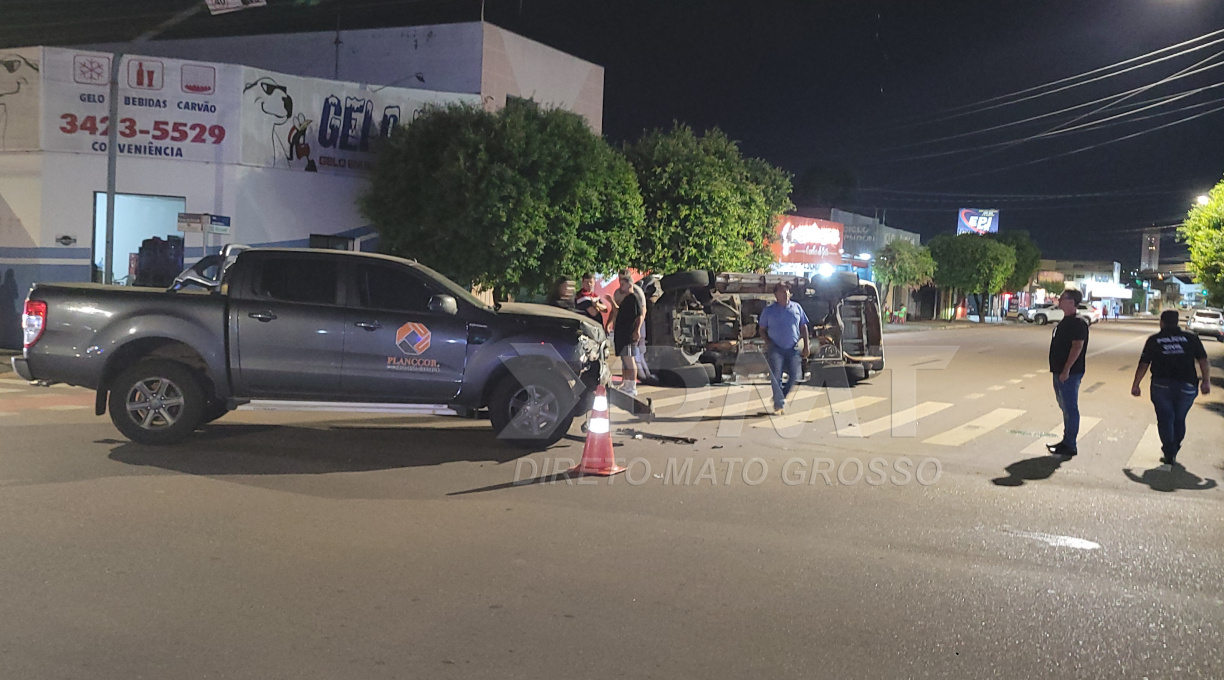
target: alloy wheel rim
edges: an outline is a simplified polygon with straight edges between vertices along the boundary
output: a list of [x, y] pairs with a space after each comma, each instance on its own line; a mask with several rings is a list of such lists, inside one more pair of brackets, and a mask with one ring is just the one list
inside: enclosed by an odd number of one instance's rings
[[520, 389], [510, 401], [509, 408], [511, 419], [510, 423], [514, 430], [524, 435], [538, 437], [549, 434], [557, 425], [560, 419], [559, 401], [552, 391], [536, 385], [530, 385]]
[[181, 416], [186, 403], [182, 390], [172, 381], [163, 377], [151, 377], [140, 380], [132, 387], [127, 396], [126, 405], [128, 415], [136, 425], [146, 430], [164, 429], [173, 426]]

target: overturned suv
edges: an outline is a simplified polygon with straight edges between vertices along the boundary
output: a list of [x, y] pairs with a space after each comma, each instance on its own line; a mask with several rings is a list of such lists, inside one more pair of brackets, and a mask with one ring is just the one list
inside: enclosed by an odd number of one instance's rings
[[648, 280], [643, 284], [648, 298], [647, 333], [647, 362], [661, 377], [689, 385], [703, 381], [720, 382], [729, 377], [758, 374], [768, 372], [758, 320], [765, 307], [774, 301], [773, 289], [779, 282], [789, 285], [793, 300], [803, 308], [810, 322], [811, 352], [803, 368], [824, 383], [852, 385], [884, 367], [882, 326], [879, 295], [875, 285], [848, 271], [810, 278], [798, 276], [690, 271]]

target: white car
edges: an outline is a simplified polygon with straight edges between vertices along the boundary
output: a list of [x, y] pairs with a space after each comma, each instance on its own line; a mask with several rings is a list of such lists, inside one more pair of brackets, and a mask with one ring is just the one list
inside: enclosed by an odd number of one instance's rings
[[1217, 309], [1198, 309], [1193, 312], [1187, 323], [1186, 330], [1202, 335], [1214, 336], [1219, 342], [1224, 342], [1224, 313]]
[[[1041, 303], [1025, 311], [1025, 320], [1042, 325], [1052, 322], [1061, 321], [1065, 315], [1056, 303]], [[1091, 324], [1098, 322], [1101, 318], [1100, 311], [1085, 302], [1077, 306], [1077, 315], [1082, 316]]]

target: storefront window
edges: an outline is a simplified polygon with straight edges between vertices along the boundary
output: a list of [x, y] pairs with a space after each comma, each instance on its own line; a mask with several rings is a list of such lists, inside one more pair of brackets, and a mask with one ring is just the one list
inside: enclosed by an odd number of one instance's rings
[[[116, 194], [114, 226], [113, 260], [111, 264], [111, 281], [120, 285], [169, 286], [175, 277], [184, 267], [184, 236], [177, 231], [178, 213], [186, 211], [186, 200], [182, 197]], [[102, 282], [105, 267], [107, 196], [106, 192], [95, 192], [93, 255], [93, 281]]]

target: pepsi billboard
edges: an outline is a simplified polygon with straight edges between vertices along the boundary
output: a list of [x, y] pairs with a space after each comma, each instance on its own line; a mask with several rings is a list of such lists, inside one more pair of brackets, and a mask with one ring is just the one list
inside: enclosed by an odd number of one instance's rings
[[971, 209], [967, 208], [959, 210], [957, 234], [973, 233], [982, 235], [990, 233], [997, 233], [999, 225], [999, 210]]

